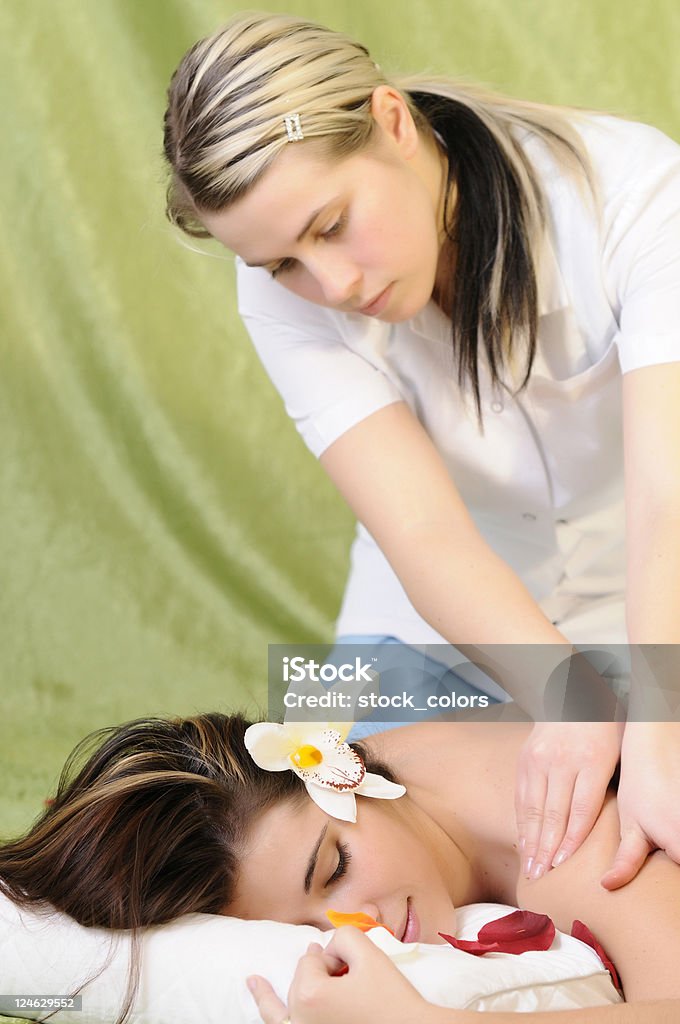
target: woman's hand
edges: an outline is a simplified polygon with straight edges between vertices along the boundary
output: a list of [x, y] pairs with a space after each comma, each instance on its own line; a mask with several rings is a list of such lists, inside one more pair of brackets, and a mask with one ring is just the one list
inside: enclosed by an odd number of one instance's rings
[[590, 831], [602, 807], [607, 787], [619, 758], [623, 729], [622, 723], [604, 722], [559, 722], [536, 724], [519, 755], [515, 802], [523, 874], [528, 878], [538, 878], [553, 866], [557, 866], [579, 847]]
[[626, 725], [621, 752], [621, 775], [618, 793], [618, 806], [621, 840], [613, 865], [600, 882], [606, 889], [616, 889], [634, 879], [651, 850], [662, 848], [672, 860], [680, 864], [680, 722], [661, 723], [631, 722]]
[[[288, 1009], [266, 980], [257, 976], [248, 981], [264, 1024], [280, 1024], [289, 1017], [292, 1024], [371, 1024], [387, 1019], [393, 1024], [434, 1024], [440, 1019], [441, 1009], [426, 1002], [379, 948], [357, 928], [347, 926], [339, 928], [325, 950], [316, 943], [312, 943], [298, 964], [288, 995]], [[341, 976], [334, 976], [346, 963], [350, 969]], [[455, 1021], [454, 1011], [445, 1011], [452, 1015], [445, 1020]]]

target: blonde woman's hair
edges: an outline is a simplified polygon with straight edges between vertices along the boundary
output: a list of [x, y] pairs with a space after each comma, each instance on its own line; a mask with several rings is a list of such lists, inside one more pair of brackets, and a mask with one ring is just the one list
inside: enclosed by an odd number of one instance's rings
[[439, 302], [451, 319], [459, 384], [471, 382], [480, 427], [483, 431], [478, 369], [479, 341], [484, 345], [494, 387], [507, 388], [500, 371], [515, 357], [518, 338], [526, 341], [527, 367], [519, 391], [527, 385], [535, 352], [538, 312], [536, 273], [546, 224], [546, 202], [540, 180], [521, 144], [530, 134], [544, 144], [555, 161], [599, 212], [597, 185], [581, 138], [574, 125], [585, 111], [516, 100], [446, 76], [396, 75], [387, 79], [366, 48], [344, 34], [293, 16], [242, 11], [213, 35], [195, 44], [184, 56], [170, 83], [165, 121], [164, 150], [171, 172], [167, 196], [167, 216], [184, 232], [195, 237], [210, 237], [201, 222], [201, 211], [221, 212], [242, 197], [258, 182], [289, 142], [284, 120], [290, 113], [299, 113], [305, 138], [295, 146], [314, 146], [315, 155], [336, 161], [369, 148], [378, 140], [370, 100], [376, 87], [385, 83], [401, 91], [420, 133], [444, 144], [450, 162], [444, 212], [447, 235], [443, 255], [453, 269]]

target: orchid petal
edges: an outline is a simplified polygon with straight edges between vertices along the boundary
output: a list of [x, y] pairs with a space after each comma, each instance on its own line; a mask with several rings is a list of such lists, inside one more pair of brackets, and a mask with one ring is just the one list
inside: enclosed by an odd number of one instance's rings
[[[307, 744], [316, 746], [320, 749], [329, 745], [334, 747], [343, 742], [344, 738], [342, 734], [344, 730], [345, 723], [324, 722], [298, 722], [286, 721], [282, 727], [288, 731], [296, 744]], [[350, 728], [353, 723], [349, 723]]]
[[255, 763], [261, 768], [271, 771], [282, 771], [291, 768], [290, 755], [295, 748], [290, 732], [285, 727], [275, 723], [257, 723], [248, 727], [244, 735], [244, 743]]
[[405, 794], [406, 789], [403, 785], [391, 782], [380, 775], [373, 773], [366, 773], [363, 780], [356, 788], [355, 792], [363, 796], [380, 798], [385, 799], [395, 799], [400, 797]]
[[334, 790], [324, 788], [307, 782], [306, 787], [309, 794], [316, 804], [327, 814], [332, 817], [349, 822], [356, 822], [356, 802], [353, 791], [338, 792]]
[[424, 952], [429, 948], [426, 944], [422, 949], [420, 943], [403, 943], [395, 937], [385, 928], [381, 927], [366, 933], [372, 942], [395, 962], [411, 961], [423, 956]]
[[326, 728], [337, 732], [339, 737], [339, 742], [344, 742], [352, 728], [353, 724], [350, 720], [350, 722], [331, 722], [325, 723]]
[[327, 746], [321, 750], [323, 757], [322, 762], [311, 767], [301, 768], [294, 764], [293, 769], [306, 783], [313, 783], [318, 786], [339, 791], [355, 790], [365, 776], [365, 768], [361, 757], [346, 744], [333, 747]]
[[329, 749], [334, 749], [341, 741], [339, 733], [327, 723], [319, 723], [307, 724], [306, 729], [302, 723], [299, 724], [300, 734], [304, 737], [303, 742], [317, 747], [322, 750]]

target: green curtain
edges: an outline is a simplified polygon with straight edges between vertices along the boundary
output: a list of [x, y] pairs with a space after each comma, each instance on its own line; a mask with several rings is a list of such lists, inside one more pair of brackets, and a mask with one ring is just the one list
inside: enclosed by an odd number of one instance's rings
[[[16, 833], [38, 813], [70, 748], [89, 730], [139, 716], [242, 707], [254, 712], [266, 702], [267, 643], [330, 641], [343, 587], [353, 519], [288, 421], [235, 312], [233, 262], [227, 253], [209, 245], [201, 255], [185, 246], [164, 220], [164, 169], [161, 157], [161, 128], [167, 80], [187, 46], [228, 18], [238, 5], [216, 0], [0, 0], [0, 183], [2, 314], [0, 339], [0, 836]], [[680, 139], [680, 4], [675, 0], [411, 0], [292, 0], [269, 7], [317, 19], [361, 38], [384, 69], [446, 71], [487, 82], [518, 96], [606, 109], [652, 123]]]

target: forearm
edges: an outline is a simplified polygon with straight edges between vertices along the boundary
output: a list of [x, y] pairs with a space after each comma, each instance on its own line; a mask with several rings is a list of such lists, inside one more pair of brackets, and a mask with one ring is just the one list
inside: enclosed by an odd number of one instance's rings
[[[601, 1007], [595, 1007], [553, 1012], [533, 1012], [522, 1014], [521, 1020], [537, 1024], [601, 1024], [676, 1024], [680, 1017], [680, 1000], [664, 1000], [656, 1002], [630, 1003], [623, 1003]], [[451, 1010], [433, 1006], [431, 1014], [422, 1018], [423, 1024], [517, 1024], [517, 1014], [513, 1012], [486, 1012], [483, 1016], [473, 1011]]]
[[[444, 637], [509, 692], [520, 707], [536, 720], [555, 717], [611, 721], [616, 715], [616, 702], [609, 688], [584, 658], [574, 654], [571, 644], [547, 618], [518, 576], [473, 531], [463, 538], [448, 529], [428, 524], [426, 528], [410, 531], [393, 555], [393, 564], [418, 612]], [[546, 702], [546, 688], [550, 679], [550, 691]]]
[[631, 658], [631, 684], [629, 720], [642, 722], [667, 721], [676, 717], [680, 695], [680, 591], [678, 587], [680, 576], [680, 513], [666, 508], [662, 511], [632, 512], [627, 529], [627, 578], [626, 619]]
[[451, 643], [508, 643], [567, 644], [531, 596], [521, 580], [485, 542], [452, 479], [448, 469], [422, 425], [404, 402], [396, 402], [366, 418], [336, 440], [321, 456], [322, 465], [387, 558], [417, 611]]
[[[544, 714], [543, 687], [557, 662], [571, 653], [571, 645], [547, 618], [517, 575], [480, 539], [471, 532], [466, 536], [453, 536], [450, 529], [429, 524], [422, 528], [410, 531], [399, 550], [397, 571], [415, 608], [436, 630], [465, 655], [489, 673], [534, 720], [541, 720]], [[524, 662], [518, 671], [518, 664], [492, 665], [493, 651], [488, 645], [516, 645], [515, 660]], [[538, 650], [548, 656], [551, 666], [526, 666], [528, 644], [540, 645]], [[486, 646], [486, 659], [478, 657], [480, 646]], [[506, 661], [512, 661], [512, 651]]]
[[641, 513], [631, 513], [627, 529], [627, 568], [626, 619], [629, 644], [680, 644], [680, 589], [677, 584], [680, 577], [680, 511], [669, 508], [660, 511]]

